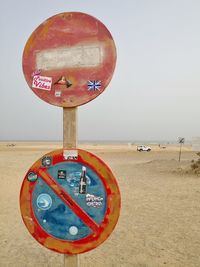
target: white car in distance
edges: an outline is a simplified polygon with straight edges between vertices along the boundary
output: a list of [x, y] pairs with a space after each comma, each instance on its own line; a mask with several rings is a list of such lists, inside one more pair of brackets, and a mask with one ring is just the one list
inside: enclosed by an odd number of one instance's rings
[[141, 146], [137, 146], [137, 151], [141, 152], [144, 151], [150, 152], [151, 150], [152, 149], [148, 146], [142, 145]]

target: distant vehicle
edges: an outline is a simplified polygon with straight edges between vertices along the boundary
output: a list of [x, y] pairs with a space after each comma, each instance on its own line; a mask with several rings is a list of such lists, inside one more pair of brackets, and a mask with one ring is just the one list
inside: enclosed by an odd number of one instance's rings
[[148, 146], [142, 145], [137, 147], [137, 151], [141, 152], [144, 151], [150, 152], [151, 150], [152, 149]]

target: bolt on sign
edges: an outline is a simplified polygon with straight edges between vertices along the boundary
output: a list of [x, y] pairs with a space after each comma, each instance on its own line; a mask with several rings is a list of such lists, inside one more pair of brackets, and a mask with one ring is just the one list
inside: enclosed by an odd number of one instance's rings
[[116, 48], [112, 36], [104, 24], [97, 19], [89, 15], [78, 12], [65, 12], [51, 17], [45, 21], [32, 33], [25, 46], [23, 54], [23, 70], [27, 83], [34, 93], [43, 100], [51, 104], [62, 107], [75, 107], [86, 103], [94, 99], [105, 90], [111, 79], [115, 68], [116, 60]]
[[47, 248], [60, 253], [69, 254], [76, 254], [85, 252], [95, 248], [107, 239], [113, 230], [118, 220], [120, 209], [120, 192], [115, 177], [107, 165], [98, 157], [84, 150], [62, 150], [64, 149], [51, 152], [47, 154], [34, 163], [32, 167], [28, 170], [23, 182], [20, 195], [20, 205], [22, 217], [27, 228], [33, 237], [40, 243]]

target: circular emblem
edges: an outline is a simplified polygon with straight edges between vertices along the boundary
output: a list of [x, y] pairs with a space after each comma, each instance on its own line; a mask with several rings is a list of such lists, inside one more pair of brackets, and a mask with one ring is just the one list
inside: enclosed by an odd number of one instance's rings
[[[43, 193], [44, 194], [40, 194], [37, 199], [37, 205], [39, 209], [46, 210], [50, 209], [50, 208], [52, 204], [52, 200], [50, 196], [50, 195]], [[45, 221], [46, 223], [46, 220]]]
[[50, 166], [52, 162], [52, 158], [47, 156], [46, 156], [44, 157], [43, 157], [41, 161], [42, 161], [42, 166], [45, 167], [49, 167]]
[[69, 229], [69, 233], [72, 235], [77, 235], [78, 231], [78, 228], [75, 226], [71, 226]]
[[27, 179], [31, 182], [32, 182], [36, 181], [38, 177], [36, 173], [32, 172], [29, 172], [27, 176]]

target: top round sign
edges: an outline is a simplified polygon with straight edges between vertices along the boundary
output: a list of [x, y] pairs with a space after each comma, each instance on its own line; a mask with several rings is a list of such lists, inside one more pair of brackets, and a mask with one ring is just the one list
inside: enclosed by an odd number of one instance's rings
[[106, 27], [97, 19], [87, 14], [76, 12], [65, 12], [51, 17], [45, 21], [32, 33], [25, 46], [23, 54], [23, 71], [27, 82], [29, 86], [36, 95], [45, 101], [56, 106], [67, 107], [75, 107], [87, 103], [95, 98], [103, 92], [111, 80], [114, 70], [116, 62], [116, 50], [114, 42], [110, 33]]

